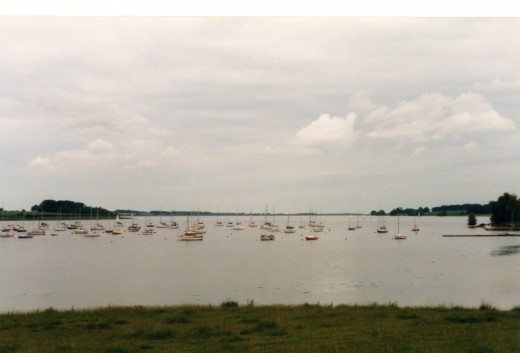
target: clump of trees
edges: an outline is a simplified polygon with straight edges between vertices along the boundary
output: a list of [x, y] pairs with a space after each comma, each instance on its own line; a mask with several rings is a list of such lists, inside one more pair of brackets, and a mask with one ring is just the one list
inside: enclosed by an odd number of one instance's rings
[[39, 205], [35, 205], [31, 207], [31, 211], [45, 212], [54, 213], [69, 214], [88, 215], [93, 215], [106, 216], [110, 214], [110, 211], [100, 207], [94, 207], [88, 206], [81, 202], [78, 202], [66, 200], [53, 200], [49, 199], [41, 202]]
[[476, 226], [477, 224], [477, 219], [474, 213], [470, 213], [468, 216], [468, 220], [467, 225], [470, 226]]
[[495, 201], [490, 201], [489, 206], [491, 213], [491, 222], [496, 225], [505, 224], [513, 224], [516, 222], [520, 221], [520, 201], [515, 194], [511, 194], [506, 192]]

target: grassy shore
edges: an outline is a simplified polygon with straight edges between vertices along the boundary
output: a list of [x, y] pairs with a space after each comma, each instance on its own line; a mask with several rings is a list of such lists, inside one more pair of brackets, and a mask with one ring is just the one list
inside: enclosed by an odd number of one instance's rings
[[484, 305], [477, 309], [453, 308], [401, 308], [392, 305], [346, 306], [326, 306], [312, 305], [290, 306], [238, 306], [233, 301], [217, 306], [141, 307], [109, 308], [86, 310], [57, 311], [52, 309], [29, 313], [8, 313], [0, 315], [0, 353], [13, 352], [76, 352], [116, 353], [131, 352], [317, 352], [424, 352], [461, 353], [520, 352], [520, 309], [499, 311]]

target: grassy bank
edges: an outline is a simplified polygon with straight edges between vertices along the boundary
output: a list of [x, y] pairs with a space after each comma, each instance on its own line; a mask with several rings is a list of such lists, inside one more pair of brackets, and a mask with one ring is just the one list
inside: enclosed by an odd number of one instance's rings
[[150, 308], [141, 307], [67, 311], [48, 310], [30, 313], [9, 313], [0, 315], [0, 353], [13, 352], [96, 352], [117, 353], [128, 352], [370, 352], [454, 352], [461, 353], [520, 352], [520, 310], [500, 311], [484, 306], [479, 309], [449, 308], [399, 308], [395, 306], [323, 306], [313, 305], [291, 306], [237, 306], [232, 301], [219, 307], [205, 306], [189, 306]]

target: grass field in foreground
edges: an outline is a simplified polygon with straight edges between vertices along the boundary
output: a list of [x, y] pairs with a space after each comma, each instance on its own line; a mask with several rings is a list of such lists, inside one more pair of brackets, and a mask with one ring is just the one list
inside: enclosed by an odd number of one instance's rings
[[123, 307], [82, 310], [58, 311], [51, 309], [37, 312], [0, 314], [0, 353], [14, 352], [77, 353], [85, 352], [108, 353], [145, 352], [330, 352], [421, 352], [464, 353], [520, 352], [520, 309], [516, 308], [509, 311], [499, 311], [485, 305], [477, 309], [439, 307], [433, 308], [400, 308], [394, 305], [338, 306], [303, 305], [299, 306], [238, 306], [232, 301], [218, 306], [137, 307]]

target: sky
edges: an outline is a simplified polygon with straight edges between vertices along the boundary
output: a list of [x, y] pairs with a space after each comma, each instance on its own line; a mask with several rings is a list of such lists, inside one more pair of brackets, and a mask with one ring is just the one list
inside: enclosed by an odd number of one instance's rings
[[19, 16], [0, 16], [0, 123], [2, 148], [0, 152], [0, 204], [6, 209], [28, 209], [46, 199], [71, 200], [111, 209], [162, 210], [205, 210], [213, 212], [263, 212], [266, 206], [280, 212], [305, 212], [312, 208], [325, 212], [362, 212], [399, 207], [433, 207], [447, 204], [486, 203], [507, 192], [519, 194], [520, 156], [520, 45], [520, 18], [492, 17], [375, 17], [127, 16], [110, 17], [68, 16]]

